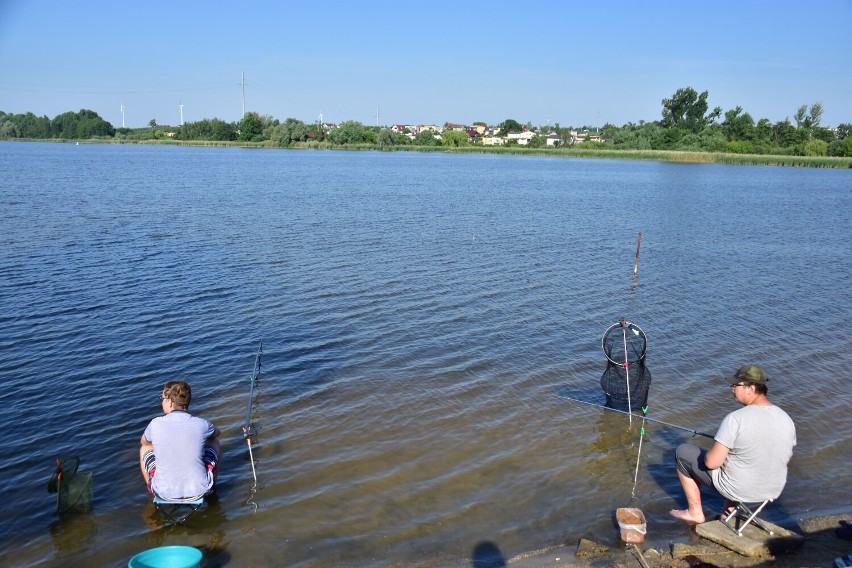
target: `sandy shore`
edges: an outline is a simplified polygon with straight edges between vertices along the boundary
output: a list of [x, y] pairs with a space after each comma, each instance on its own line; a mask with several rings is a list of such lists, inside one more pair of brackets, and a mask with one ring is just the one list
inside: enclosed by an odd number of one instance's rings
[[836, 558], [852, 554], [852, 541], [839, 538], [835, 533], [842, 520], [852, 520], [852, 512], [841, 515], [834, 515], [800, 519], [796, 526], [784, 527], [804, 537], [802, 543], [796, 550], [780, 553], [773, 556], [746, 557], [694, 534], [688, 543], [663, 543], [645, 542], [637, 547], [611, 548], [586, 540], [525, 554], [506, 560], [491, 558], [474, 559], [471, 564], [475, 568], [497, 568], [501, 566], [509, 566], [516, 568], [584, 567], [619, 566], [623, 567], [676, 568], [695, 566], [714, 566], [747, 567], [769, 564], [779, 567], [833, 567]]

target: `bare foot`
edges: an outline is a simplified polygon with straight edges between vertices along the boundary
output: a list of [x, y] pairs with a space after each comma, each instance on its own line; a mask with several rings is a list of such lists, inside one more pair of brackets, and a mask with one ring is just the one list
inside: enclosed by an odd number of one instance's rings
[[694, 515], [688, 510], [670, 510], [669, 513], [672, 517], [686, 522], [689, 524], [700, 524], [705, 522], [705, 519], [703, 513], [699, 515]]

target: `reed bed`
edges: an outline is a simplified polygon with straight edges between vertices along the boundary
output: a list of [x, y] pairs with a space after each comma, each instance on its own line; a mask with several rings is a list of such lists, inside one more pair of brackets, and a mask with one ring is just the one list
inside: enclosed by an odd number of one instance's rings
[[838, 168], [847, 169], [852, 167], [852, 158], [844, 157], [773, 155], [716, 153], [706, 152], [663, 150], [622, 150], [608, 149], [604, 150], [571, 148], [543, 148], [533, 149], [517, 147], [480, 147], [470, 146], [442, 150], [456, 152], [554, 156], [570, 158], [616, 159], [672, 162], [681, 163], [716, 163], [742, 165], [757, 165], [799, 167]]
[[719, 153], [714, 155], [716, 163], [737, 164], [762, 165], [804, 167], [831, 168], [852, 168], [852, 158], [846, 157], [811, 156], [771, 155], [760, 155], [738, 154]]
[[[341, 146], [326, 142], [310, 141], [295, 143], [288, 149], [328, 149], [358, 151], [404, 151], [523, 155], [571, 158], [638, 160], [683, 163], [714, 163], [740, 165], [753, 165], [850, 169], [852, 165], [852, 157], [807, 156], [719, 153], [692, 151], [660, 150], [630, 150], [582, 148], [528, 148], [520, 146], [468, 146], [454, 147], [432, 146], [384, 146], [376, 144], [354, 144]], [[32, 140], [45, 142], [136, 144], [157, 145], [283, 149], [271, 141], [253, 142], [158, 139], [154, 140], [119, 140], [111, 139], [67, 140], [52, 139], [48, 140]]]

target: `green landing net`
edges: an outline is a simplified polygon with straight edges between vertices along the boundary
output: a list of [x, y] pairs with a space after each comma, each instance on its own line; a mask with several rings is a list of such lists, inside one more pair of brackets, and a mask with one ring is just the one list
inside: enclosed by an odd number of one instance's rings
[[49, 493], [57, 493], [57, 512], [61, 514], [71, 512], [87, 512], [91, 510], [93, 497], [92, 472], [78, 473], [78, 469], [80, 461], [78, 456], [64, 458], [56, 458], [56, 470], [49, 480], [47, 488]]

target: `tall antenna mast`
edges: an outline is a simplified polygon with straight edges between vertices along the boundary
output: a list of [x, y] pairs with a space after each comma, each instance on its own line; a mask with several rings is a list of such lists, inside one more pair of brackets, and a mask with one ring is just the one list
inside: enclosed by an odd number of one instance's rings
[[242, 79], [241, 83], [242, 87], [242, 111], [241, 120], [245, 115], [245, 75], [243, 71], [242, 75]]
[[122, 117], [122, 128], [125, 128], [125, 107], [123, 104], [123, 100], [121, 103], [120, 109]]
[[180, 126], [183, 126], [184, 122], [183, 113], [184, 106], [182, 103], [182, 101], [181, 100], [179, 104], [180, 112]]
[[377, 106], [376, 117], [376, 125], [378, 128], [379, 124], [379, 120], [380, 116], [379, 108]]

